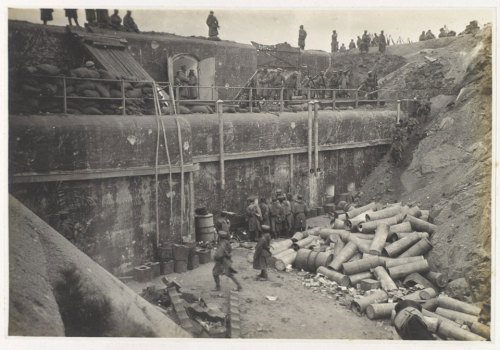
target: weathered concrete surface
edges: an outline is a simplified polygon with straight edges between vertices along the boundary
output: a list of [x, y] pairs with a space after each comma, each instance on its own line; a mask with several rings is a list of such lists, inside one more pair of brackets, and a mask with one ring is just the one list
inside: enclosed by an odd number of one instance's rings
[[[10, 296], [11, 309], [9, 335], [50, 336], [64, 336], [64, 330], [51, 289], [61, 280], [61, 273], [72, 266], [76, 266], [84, 288], [95, 295], [107, 297], [111, 304], [110, 327], [103, 335], [112, 336], [187, 337], [191, 336], [167, 317], [83, 253], [62, 236], [13, 197], [9, 196], [10, 222], [10, 267], [11, 271]], [[30, 285], [20, 289], [17, 281], [29, 281]], [[33, 288], [34, 285], [42, 288]], [[22, 306], [16, 304], [22, 302]]]
[[[199, 170], [194, 173], [192, 194], [188, 173], [184, 174], [184, 208], [181, 199], [181, 175], [173, 172], [171, 184], [169, 174], [159, 174], [158, 179], [158, 202], [156, 202], [156, 184], [154, 172], [157, 132], [156, 117], [60, 116], [14, 116], [10, 118], [10, 177], [16, 181], [10, 184], [10, 192], [43, 219], [101, 265], [116, 273], [127, 270], [138, 264], [156, 258], [156, 204], [159, 212], [158, 242], [178, 242], [191, 239], [194, 226], [192, 209], [203, 206], [213, 213], [224, 209], [243, 213], [248, 195], [270, 198], [271, 193], [278, 188], [301, 195], [313, 205], [321, 205], [327, 189], [333, 185], [337, 194], [345, 192], [349, 186], [359, 187], [363, 178], [367, 175], [387, 149], [387, 145], [369, 143], [390, 138], [395, 117], [392, 111], [348, 111], [336, 112], [320, 111], [318, 121], [318, 142], [321, 147], [336, 147], [340, 145], [347, 148], [320, 151], [318, 159], [319, 173], [310, 175], [307, 151], [307, 112], [281, 114], [279, 117], [267, 114], [224, 114], [224, 146], [226, 155], [240, 153], [240, 159], [225, 160], [225, 189], [221, 189], [220, 163], [217, 156], [219, 152], [219, 129], [217, 116], [186, 115], [178, 119], [182, 130], [184, 164], [198, 162]], [[176, 119], [162, 116], [167, 134], [171, 163], [178, 166], [180, 162]], [[77, 174], [86, 173], [89, 177], [63, 181], [56, 178], [61, 171]], [[162, 132], [160, 132], [159, 165], [167, 165]], [[94, 170], [122, 169], [127, 175], [116, 171], [112, 177], [104, 178], [101, 172], [92, 174]], [[28, 172], [41, 182], [33, 183], [14, 175]], [[127, 172], [138, 167], [148, 167], [150, 174], [137, 174]], [[293, 157], [293, 182], [291, 177], [289, 149], [295, 149]], [[52, 173], [50, 181], [39, 178]], [[350, 148], [361, 142], [365, 142], [360, 148]], [[257, 152], [250, 156], [243, 154], [250, 151]], [[260, 152], [273, 151], [263, 156]]]

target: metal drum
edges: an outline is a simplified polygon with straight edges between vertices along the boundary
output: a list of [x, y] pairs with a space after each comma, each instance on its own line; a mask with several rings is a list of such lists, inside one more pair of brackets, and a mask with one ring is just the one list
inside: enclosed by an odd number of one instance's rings
[[195, 223], [196, 241], [200, 242], [201, 240], [206, 242], [210, 241], [215, 240], [215, 229], [214, 222], [212, 213], [205, 215], [195, 215]]

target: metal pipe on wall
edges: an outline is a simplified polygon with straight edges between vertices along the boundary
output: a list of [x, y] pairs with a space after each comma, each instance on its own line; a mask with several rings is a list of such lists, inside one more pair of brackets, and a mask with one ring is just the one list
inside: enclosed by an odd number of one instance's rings
[[221, 185], [221, 189], [224, 190], [225, 188], [225, 180], [224, 157], [224, 128], [223, 109], [222, 100], [218, 100], [217, 103], [216, 107], [218, 115], [219, 121], [219, 141], [220, 169]]
[[315, 100], [317, 101], [314, 101], [314, 161], [315, 169], [314, 167], [315, 175], [318, 175], [319, 163], [319, 151], [318, 147], [319, 139], [318, 133], [319, 129], [318, 113], [319, 109], [319, 101]]

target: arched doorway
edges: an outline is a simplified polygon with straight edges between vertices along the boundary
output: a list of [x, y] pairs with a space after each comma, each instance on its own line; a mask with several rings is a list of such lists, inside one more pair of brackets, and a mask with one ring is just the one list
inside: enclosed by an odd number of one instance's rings
[[189, 54], [178, 54], [168, 58], [168, 71], [169, 81], [173, 84], [177, 72], [184, 64], [188, 75], [190, 70], [194, 70], [195, 74], [197, 77], [199, 87], [198, 90], [197, 99], [206, 100], [210, 100], [217, 99], [211, 87], [215, 85], [215, 61], [214, 56], [200, 61], [196, 56]]

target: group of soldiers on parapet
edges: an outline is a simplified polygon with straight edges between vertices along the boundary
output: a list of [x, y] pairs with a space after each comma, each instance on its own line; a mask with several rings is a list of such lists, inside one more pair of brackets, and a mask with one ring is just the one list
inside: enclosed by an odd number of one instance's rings
[[383, 29], [379, 35], [375, 34], [371, 35], [365, 30], [363, 35], [357, 37], [357, 43], [354, 42], [354, 39], [351, 39], [347, 50], [343, 42], [339, 49], [339, 44], [336, 30], [333, 30], [331, 41], [331, 53], [351, 51], [358, 48], [360, 52], [368, 52], [369, 47], [379, 47], [379, 52], [384, 53], [388, 44], [389, 46], [389, 40], [385, 37]]
[[[123, 22], [119, 14], [119, 10], [115, 9], [113, 14], [110, 17], [107, 9], [85, 9], [86, 19], [87, 21], [86, 26], [91, 27], [99, 27], [104, 29], [108, 29], [139, 33], [139, 29], [131, 15], [132, 13], [129, 9], [123, 18]], [[75, 25], [79, 27], [77, 9], [65, 9], [65, 15], [68, 19], [69, 25], [72, 26], [74, 20]], [[41, 9], [41, 19], [45, 26], [48, 21], [53, 21], [53, 9]]]

